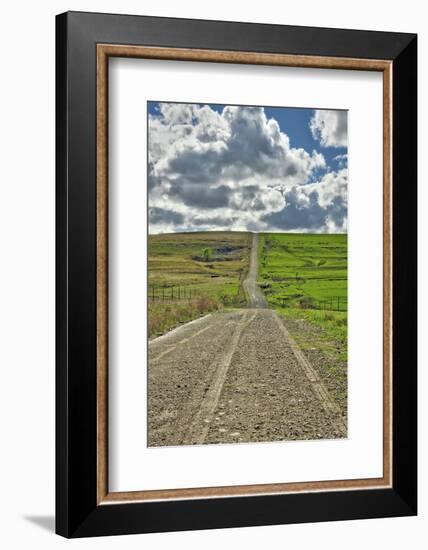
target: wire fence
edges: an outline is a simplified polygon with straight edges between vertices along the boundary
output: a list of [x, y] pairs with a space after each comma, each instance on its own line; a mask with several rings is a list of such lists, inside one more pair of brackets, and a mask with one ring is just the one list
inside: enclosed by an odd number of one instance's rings
[[[319, 300], [309, 297], [303, 297], [299, 298], [291, 297], [279, 297], [274, 301], [283, 307], [335, 311], [341, 311], [346, 312], [348, 307], [347, 298], [342, 296], [332, 296], [323, 300]], [[175, 286], [172, 285], [168, 286], [152, 286], [148, 287], [148, 300], [153, 303], [162, 302], [190, 301], [199, 298], [201, 294], [197, 288], [179, 285]]]
[[338, 311], [347, 311], [348, 307], [347, 298], [342, 296], [333, 296], [326, 300], [318, 301], [318, 309]]
[[173, 286], [157, 287], [153, 286], [148, 288], [148, 298], [151, 302], [174, 301], [191, 300], [200, 295], [195, 288], [182, 286]]
[[323, 300], [318, 300], [308, 297], [304, 297], [298, 300], [287, 297], [279, 298], [279, 302], [282, 307], [297, 307], [303, 309], [330, 310], [328, 311], [341, 311], [346, 312], [348, 307], [347, 298], [342, 296], [332, 296]]

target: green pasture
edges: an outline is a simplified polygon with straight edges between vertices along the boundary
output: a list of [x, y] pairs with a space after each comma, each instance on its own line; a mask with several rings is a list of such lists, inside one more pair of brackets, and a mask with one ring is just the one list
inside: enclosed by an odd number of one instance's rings
[[149, 235], [148, 240], [148, 281], [149, 293], [154, 290], [156, 295], [170, 292], [171, 287], [179, 287], [192, 290], [193, 295], [201, 295], [219, 299], [232, 300], [240, 297], [241, 302], [245, 300], [242, 290], [242, 282], [248, 270], [251, 244], [251, 235], [244, 232], [193, 232], [171, 234]]
[[223, 307], [246, 307], [246, 298], [242, 283], [248, 271], [251, 246], [251, 234], [235, 232], [191, 232], [170, 234], [148, 235], [148, 315], [150, 336], [155, 336], [207, 313]]
[[290, 234], [266, 233], [259, 236], [259, 284], [264, 292], [269, 304], [274, 307], [307, 307], [311, 309], [324, 309], [346, 311], [347, 307], [347, 234]]

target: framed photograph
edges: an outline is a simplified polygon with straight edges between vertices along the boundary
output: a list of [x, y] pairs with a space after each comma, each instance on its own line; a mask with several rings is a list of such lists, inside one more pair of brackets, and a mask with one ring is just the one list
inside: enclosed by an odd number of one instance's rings
[[417, 37], [409, 34], [70, 12], [57, 16], [57, 384], [57, 481], [57, 534], [74, 537], [415, 515], [417, 510], [416, 393], [416, 93]]

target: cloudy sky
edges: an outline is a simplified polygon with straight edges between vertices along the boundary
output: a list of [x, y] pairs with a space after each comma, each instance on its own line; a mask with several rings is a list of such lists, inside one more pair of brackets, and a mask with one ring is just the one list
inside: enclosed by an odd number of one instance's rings
[[313, 232], [342, 233], [347, 231], [347, 112], [326, 110], [148, 102], [148, 141], [149, 233], [220, 230], [282, 232]]

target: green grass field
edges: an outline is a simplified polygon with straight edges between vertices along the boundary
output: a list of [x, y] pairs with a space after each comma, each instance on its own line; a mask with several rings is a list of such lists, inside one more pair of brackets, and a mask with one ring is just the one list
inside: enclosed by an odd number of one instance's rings
[[347, 301], [347, 235], [341, 234], [285, 234], [269, 233], [260, 235], [259, 242], [259, 283], [265, 294], [269, 304], [273, 306], [302, 307], [308, 307], [312, 309], [322, 309], [346, 311]]
[[188, 321], [208, 312], [224, 306], [245, 306], [246, 300], [242, 285], [248, 271], [251, 242], [251, 234], [243, 232], [194, 232], [170, 234], [148, 235], [148, 275], [149, 321], [150, 336], [162, 333], [183, 322]]

